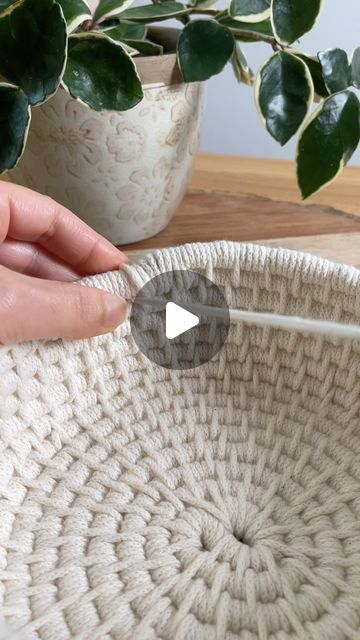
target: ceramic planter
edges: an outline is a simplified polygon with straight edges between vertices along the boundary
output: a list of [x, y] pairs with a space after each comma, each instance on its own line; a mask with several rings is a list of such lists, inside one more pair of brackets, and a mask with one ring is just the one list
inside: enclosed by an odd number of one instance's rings
[[137, 61], [139, 73], [145, 87], [143, 102], [127, 112], [96, 112], [70, 97], [62, 88], [46, 103], [32, 111], [32, 120], [26, 150], [18, 165], [10, 174], [10, 180], [51, 196], [74, 212], [115, 244], [130, 243], [155, 235], [167, 225], [184, 195], [192, 173], [193, 165], [199, 142], [199, 131], [203, 100], [203, 85], [199, 83], [185, 84], [181, 82], [174, 55], [166, 55], [159, 58], [144, 58]]

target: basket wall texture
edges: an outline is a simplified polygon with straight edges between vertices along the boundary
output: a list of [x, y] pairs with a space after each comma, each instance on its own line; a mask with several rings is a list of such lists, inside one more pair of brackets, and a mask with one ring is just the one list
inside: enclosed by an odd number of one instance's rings
[[[209, 364], [182, 372], [158, 368], [137, 351], [127, 322], [113, 333], [84, 341], [42, 341], [0, 348], [0, 618], [24, 640], [360, 640], [360, 343], [240, 324], [232, 325], [226, 344]], [[360, 274], [357, 270], [294, 252], [223, 242], [160, 250], [124, 270], [86, 279], [87, 283], [130, 297], [150, 278], [170, 269], [191, 269], [204, 274], [222, 289], [230, 306], [360, 323]]]

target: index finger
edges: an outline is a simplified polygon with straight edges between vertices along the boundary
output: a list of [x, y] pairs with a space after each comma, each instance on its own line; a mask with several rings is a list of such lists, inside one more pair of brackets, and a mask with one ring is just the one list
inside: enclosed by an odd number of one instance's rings
[[98, 273], [119, 268], [127, 259], [124, 254], [70, 211], [47, 196], [38, 194], [27, 188], [4, 182], [0, 182], [0, 244], [7, 236], [13, 239], [31, 242], [39, 244], [71, 266], [81, 275], [85, 275]]

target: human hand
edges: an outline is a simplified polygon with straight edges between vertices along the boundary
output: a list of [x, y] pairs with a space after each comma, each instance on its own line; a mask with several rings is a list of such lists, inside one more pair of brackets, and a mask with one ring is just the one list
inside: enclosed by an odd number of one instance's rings
[[40, 195], [26, 188], [0, 181], [0, 345], [41, 338], [84, 338], [108, 332], [112, 330], [126, 318], [126, 302], [120, 297], [100, 290], [79, 285], [75, 281], [84, 276], [117, 269], [128, 260], [125, 255], [68, 210], [46, 196]]

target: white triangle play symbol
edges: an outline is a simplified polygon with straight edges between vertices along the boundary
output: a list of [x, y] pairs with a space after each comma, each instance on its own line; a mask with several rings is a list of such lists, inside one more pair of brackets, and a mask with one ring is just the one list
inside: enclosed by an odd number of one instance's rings
[[172, 302], [166, 303], [166, 339], [173, 339], [199, 324], [199, 317], [176, 304]]

